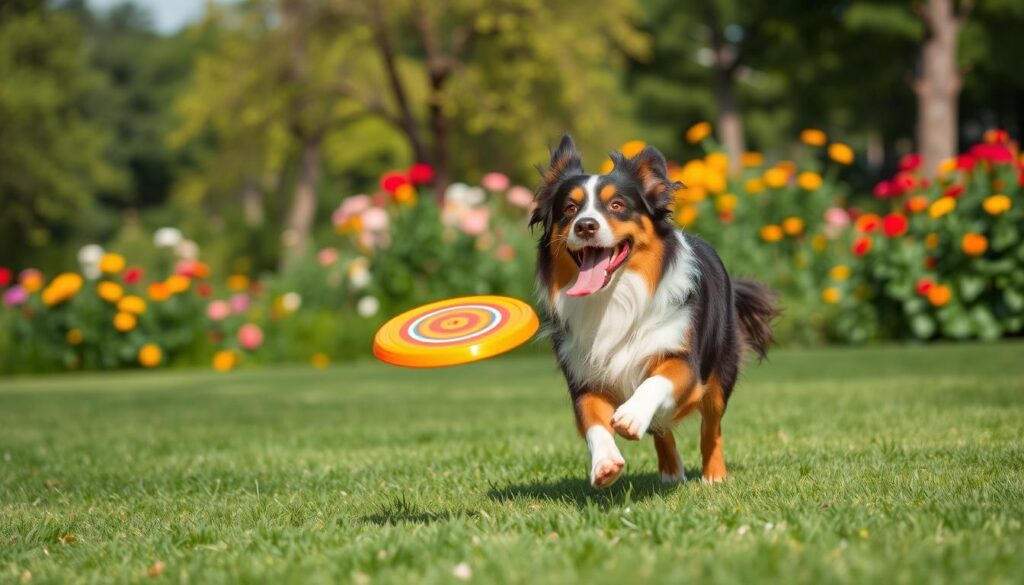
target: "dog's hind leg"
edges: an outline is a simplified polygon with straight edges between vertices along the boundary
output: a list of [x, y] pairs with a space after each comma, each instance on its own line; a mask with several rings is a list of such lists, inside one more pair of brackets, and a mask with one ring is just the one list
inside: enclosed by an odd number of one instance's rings
[[667, 483], [684, 482], [686, 478], [679, 452], [676, 446], [672, 430], [668, 429], [653, 435], [654, 443], [658, 459], [658, 467], [661, 481]]
[[713, 376], [708, 380], [706, 391], [699, 405], [699, 409], [702, 415], [701, 434], [700, 440], [703, 466], [703, 481], [714, 483], [724, 480], [727, 474], [723, 450], [721, 428], [721, 421], [725, 408], [725, 392], [717, 377]]
[[615, 408], [610, 398], [605, 394], [594, 392], [588, 392], [580, 395], [575, 399], [574, 404], [579, 432], [586, 440], [591, 456], [590, 484], [597, 489], [607, 487], [616, 482], [626, 464], [616, 444], [610, 421]]

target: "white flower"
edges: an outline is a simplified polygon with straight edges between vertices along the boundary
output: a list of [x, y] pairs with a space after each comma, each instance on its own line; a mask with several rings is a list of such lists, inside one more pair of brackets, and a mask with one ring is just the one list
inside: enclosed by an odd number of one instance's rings
[[349, 276], [351, 285], [357, 290], [362, 289], [369, 285], [371, 281], [371, 273], [362, 265], [354, 266]]
[[181, 258], [188, 260], [194, 260], [198, 259], [199, 253], [199, 247], [197, 243], [191, 240], [183, 240], [176, 245], [174, 249], [176, 254]]
[[80, 264], [85, 267], [98, 264], [104, 253], [104, 251], [102, 247], [96, 244], [88, 244], [79, 250], [77, 258]]
[[154, 234], [154, 245], [163, 248], [172, 248], [178, 245], [183, 239], [183, 234], [178, 228], [172, 227], [163, 227], [156, 230]]
[[373, 316], [379, 311], [379, 302], [374, 296], [365, 296], [358, 301], [357, 306], [357, 313], [364, 318], [368, 318]]
[[472, 570], [470, 566], [466, 562], [462, 562], [453, 567], [452, 573], [455, 578], [464, 581], [468, 581], [472, 576]]
[[98, 263], [94, 264], [83, 265], [82, 269], [83, 275], [90, 280], [94, 280], [98, 279], [101, 275], [101, 271], [99, 267]]
[[296, 292], [292, 291], [284, 294], [282, 297], [282, 307], [289, 313], [296, 311], [300, 308], [302, 301], [301, 296]]

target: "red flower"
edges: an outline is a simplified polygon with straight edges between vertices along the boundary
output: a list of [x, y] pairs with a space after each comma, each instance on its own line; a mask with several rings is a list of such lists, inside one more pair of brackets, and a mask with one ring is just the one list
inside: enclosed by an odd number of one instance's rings
[[213, 293], [213, 286], [207, 282], [202, 282], [197, 285], [196, 290], [198, 295], [203, 298], [209, 298]]
[[847, 213], [851, 221], [855, 221], [864, 213], [858, 208], [852, 207], [847, 210]]
[[876, 184], [873, 190], [873, 195], [879, 199], [884, 199], [893, 195], [893, 185], [889, 181], [883, 180]]
[[885, 235], [891, 238], [902, 236], [907, 232], [909, 226], [907, 218], [904, 215], [896, 213], [892, 213], [885, 216], [883, 220], [883, 231]]
[[904, 171], [914, 171], [920, 167], [922, 160], [921, 154], [915, 153], [909, 153], [901, 158], [899, 162], [899, 168]]
[[963, 170], [969, 171], [973, 169], [976, 164], [976, 160], [972, 155], [968, 154], [962, 154], [957, 157], [957, 168]]
[[0, 267], [0, 287], [7, 286], [12, 280], [13, 274], [10, 268], [4, 267]]
[[1007, 131], [1000, 129], [990, 129], [984, 133], [984, 142], [991, 144], [1002, 144], [1008, 142], [1009, 138]]
[[970, 151], [970, 155], [977, 159], [983, 159], [995, 164], [1008, 164], [1013, 162], [1014, 158], [1013, 152], [1004, 144], [980, 144], [972, 147]]
[[852, 249], [853, 253], [858, 257], [863, 256], [871, 250], [873, 242], [870, 237], [865, 236], [857, 239], [854, 243]]
[[124, 271], [122, 278], [125, 285], [132, 285], [141, 281], [143, 277], [143, 272], [141, 268], [137, 266], [133, 266]]
[[719, 213], [719, 218], [721, 222], [725, 224], [731, 224], [734, 218], [734, 213], [731, 211], [724, 211]]
[[391, 171], [381, 176], [380, 181], [380, 188], [392, 195], [401, 186], [410, 182], [408, 177], [403, 173], [399, 171]]
[[959, 184], [953, 184], [946, 188], [944, 192], [944, 196], [949, 197], [956, 198], [963, 194], [964, 190], [965, 190], [963, 186]]
[[930, 187], [931, 183], [929, 179], [925, 178], [921, 179], [920, 184], [921, 189], [927, 189]]
[[932, 287], [936, 284], [934, 281], [928, 278], [922, 278], [917, 281], [916, 287], [916, 291], [918, 295], [923, 296], [927, 296]]
[[430, 164], [418, 162], [410, 166], [408, 172], [409, 180], [414, 184], [423, 184], [431, 182], [434, 178], [434, 170]]

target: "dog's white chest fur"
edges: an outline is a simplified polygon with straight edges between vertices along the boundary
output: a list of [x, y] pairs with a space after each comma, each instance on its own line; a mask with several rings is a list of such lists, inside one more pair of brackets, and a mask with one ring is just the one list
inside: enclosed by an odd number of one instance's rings
[[601, 291], [585, 297], [569, 297], [562, 290], [557, 294], [552, 308], [564, 334], [558, 353], [574, 381], [591, 386], [596, 390], [612, 393], [621, 401], [627, 400], [647, 375], [650, 358], [684, 350], [691, 317], [691, 307], [683, 302], [696, 290], [699, 273], [695, 257], [681, 234], [675, 234], [683, 242], [675, 261], [652, 295], [645, 279], [635, 272], [623, 270]]

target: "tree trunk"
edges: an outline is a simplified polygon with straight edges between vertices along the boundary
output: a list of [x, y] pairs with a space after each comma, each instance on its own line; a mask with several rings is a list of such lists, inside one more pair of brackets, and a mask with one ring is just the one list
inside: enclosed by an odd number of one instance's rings
[[451, 180], [451, 173], [449, 157], [449, 134], [448, 121], [443, 110], [443, 92], [444, 76], [437, 76], [431, 75], [431, 94], [429, 106], [429, 115], [433, 140], [433, 157], [435, 174], [433, 185], [437, 202], [442, 205], [444, 198], [444, 193]]
[[921, 49], [921, 74], [913, 85], [918, 101], [917, 140], [922, 157], [922, 169], [928, 177], [934, 174], [940, 161], [957, 155], [958, 121], [958, 103], [962, 82], [962, 77], [957, 65], [957, 43], [962, 20], [955, 15], [952, 0], [928, 0], [919, 10], [927, 29], [927, 37]]
[[742, 168], [741, 158], [746, 149], [743, 129], [742, 116], [737, 105], [735, 95], [735, 81], [730, 71], [720, 70], [716, 67], [714, 74], [714, 93], [718, 109], [718, 117], [717, 122], [719, 138], [729, 154], [729, 169], [732, 174], [738, 173]]
[[293, 266], [296, 261], [302, 258], [308, 245], [317, 207], [317, 192], [320, 181], [320, 138], [307, 138], [303, 143], [296, 184], [283, 235], [283, 245], [282, 268]]
[[243, 185], [242, 195], [243, 213], [246, 225], [251, 228], [257, 228], [263, 225], [264, 219], [264, 215], [262, 194], [258, 184], [252, 180], [246, 180]]

